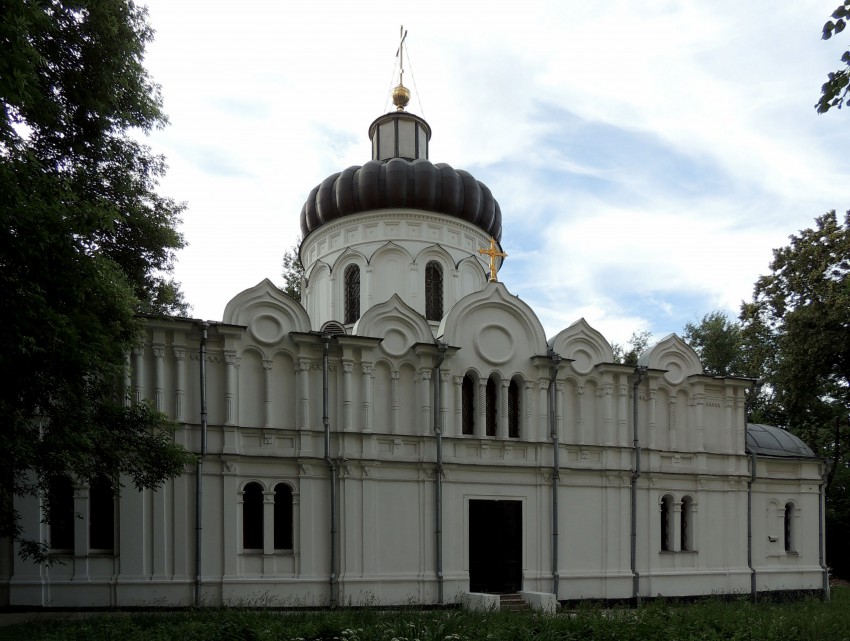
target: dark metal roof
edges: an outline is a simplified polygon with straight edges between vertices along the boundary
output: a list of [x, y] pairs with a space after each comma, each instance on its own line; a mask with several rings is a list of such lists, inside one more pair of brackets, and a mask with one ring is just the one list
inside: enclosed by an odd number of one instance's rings
[[746, 447], [747, 451], [762, 456], [786, 457], [795, 458], [817, 458], [812, 450], [800, 439], [786, 430], [778, 427], [760, 424], [747, 424]]
[[500, 208], [488, 187], [463, 170], [456, 170], [444, 163], [434, 164], [425, 159], [409, 160], [402, 158], [393, 158], [385, 162], [372, 160], [362, 166], [353, 166], [328, 177], [311, 191], [301, 212], [301, 232], [304, 237], [322, 225], [344, 216], [384, 208], [411, 208], [446, 214], [460, 218], [477, 226], [490, 236], [500, 241], [502, 224]]

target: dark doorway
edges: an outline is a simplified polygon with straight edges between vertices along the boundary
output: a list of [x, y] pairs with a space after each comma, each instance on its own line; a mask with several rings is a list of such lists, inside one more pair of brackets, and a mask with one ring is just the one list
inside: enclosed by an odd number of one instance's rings
[[522, 501], [502, 500], [469, 500], [469, 554], [470, 592], [511, 593], [520, 591], [522, 580]]

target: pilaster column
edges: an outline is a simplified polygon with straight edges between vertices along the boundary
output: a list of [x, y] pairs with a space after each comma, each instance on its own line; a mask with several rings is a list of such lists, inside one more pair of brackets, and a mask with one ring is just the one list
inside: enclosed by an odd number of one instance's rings
[[[629, 414], [628, 409], [629, 388], [625, 381], [627, 379], [626, 375], [621, 375], [618, 390], [617, 435], [615, 442], [617, 445], [624, 446], [628, 443], [628, 418]], [[639, 396], [639, 390], [635, 390], [635, 393]]]
[[262, 364], [264, 372], [264, 428], [271, 428], [272, 406], [272, 371], [273, 361], [270, 359], [263, 359]]
[[677, 447], [676, 420], [676, 408], [677, 400], [675, 396], [671, 396], [669, 403], [669, 437], [668, 450], [675, 450]]
[[657, 407], [657, 390], [650, 388], [649, 395], [648, 420], [648, 432], [649, 446], [652, 450], [656, 448]]
[[479, 386], [477, 398], [478, 414], [478, 420], [474, 428], [475, 436], [481, 438], [486, 436], [486, 425], [487, 397], [486, 393], [487, 379], [479, 379], [478, 383]]
[[576, 416], [576, 422], [577, 440], [578, 444], [586, 444], [587, 438], [585, 431], [584, 408], [585, 399], [584, 394], [585, 390], [585, 386], [581, 385], [577, 385], [576, 390], [577, 397]]
[[510, 380], [502, 378], [499, 390], [499, 414], [497, 418], [497, 437], [505, 441], [508, 437], [509, 432], [508, 417], [508, 401]]
[[563, 433], [563, 414], [565, 405], [564, 400], [564, 383], [561, 381], [555, 381], [555, 395], [556, 399], [555, 406], [555, 427], [560, 438]]
[[449, 372], [446, 370], [441, 370], [439, 383], [440, 387], [440, 405], [439, 409], [440, 415], [439, 423], [442, 435], [444, 435], [451, 430], [447, 419], [448, 407], [447, 397], [448, 391], [448, 384], [450, 376]]
[[142, 345], [132, 349], [135, 374], [134, 381], [134, 385], [133, 402], [137, 404], [142, 402], [144, 398], [144, 378], [145, 374], [144, 361], [144, 346]]
[[546, 441], [551, 438], [550, 429], [548, 421], [548, 415], [550, 408], [548, 389], [550, 384], [550, 379], [546, 378], [539, 378], [537, 383], [538, 387], [538, 404], [539, 412], [538, 429], [541, 441]]
[[462, 394], [463, 376], [453, 376], [454, 388], [454, 414], [455, 418], [454, 423], [454, 430], [453, 435], [462, 435], [463, 431], [462, 404], [463, 403]]
[[171, 346], [175, 360], [176, 368], [176, 379], [175, 402], [174, 410], [175, 414], [175, 420], [182, 423], [185, 419], [184, 415], [185, 393], [187, 383], [186, 376], [186, 359], [185, 361], [186, 351], [184, 346]]
[[705, 394], [697, 394], [695, 400], [696, 439], [696, 451], [700, 452], [704, 451], [704, 416]]
[[345, 359], [342, 362], [343, 375], [342, 386], [343, 406], [342, 423], [343, 431], [352, 431], [352, 379], [353, 361]]
[[[263, 491], [263, 548], [264, 556], [273, 556], [275, 551], [274, 546], [274, 509], [275, 493], [273, 489]], [[264, 562], [264, 573], [270, 572], [274, 568], [266, 568]]]
[[298, 429], [302, 430], [306, 430], [310, 429], [309, 392], [309, 377], [311, 362], [307, 359], [301, 358], [295, 366], [298, 394]]
[[372, 363], [365, 363], [361, 363], [363, 400], [362, 401], [362, 431], [368, 433], [373, 431], [372, 417], [373, 415], [373, 367]]
[[225, 425], [230, 426], [238, 424], [238, 405], [236, 397], [238, 384], [237, 357], [235, 350], [226, 350], [223, 354], [225, 366]]
[[431, 400], [432, 396], [431, 389], [431, 382], [432, 374], [431, 370], [427, 368], [420, 369], [420, 385], [421, 419], [424, 424], [423, 428], [419, 434], [428, 435], [432, 429], [431, 412]]
[[164, 361], [165, 345], [160, 343], [152, 345], [152, 351], [154, 358], [154, 405], [157, 411], [164, 412]]
[[613, 445], [614, 441], [614, 437], [613, 433], [614, 429], [613, 406], [613, 383], [607, 382], [602, 385], [601, 390], [603, 401], [603, 413], [604, 435], [603, 445]]
[[524, 383], [524, 389], [521, 408], [522, 414], [522, 420], [519, 429], [519, 434], [521, 439], [530, 440], [538, 440], [537, 436], [534, 432], [533, 427], [533, 391], [535, 384], [533, 381], [527, 380]]
[[391, 432], [395, 434], [399, 432], [399, 371], [393, 370], [391, 373]]

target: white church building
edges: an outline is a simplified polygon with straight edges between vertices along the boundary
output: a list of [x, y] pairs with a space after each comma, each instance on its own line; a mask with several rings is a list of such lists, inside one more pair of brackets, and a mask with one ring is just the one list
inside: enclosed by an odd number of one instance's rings
[[37, 500], [18, 502], [25, 536], [48, 542], [62, 563], [47, 566], [21, 561], [9, 545], [0, 563], [0, 596], [6, 605], [56, 607], [239, 605], [453, 604], [480, 593], [552, 594], [557, 601], [827, 590], [823, 524], [823, 464], [802, 441], [776, 427], [746, 424], [745, 395], [753, 380], [706, 376], [695, 352], [674, 334], [644, 352], [637, 368], [614, 363], [611, 344], [582, 318], [548, 338], [534, 310], [495, 279], [504, 257], [500, 208], [489, 189], [466, 172], [429, 161], [429, 123], [405, 110], [407, 89], [394, 90], [397, 110], [378, 117], [369, 127], [373, 159], [327, 178], [311, 191], [302, 212], [303, 296], [299, 304], [267, 279], [233, 296], [218, 322], [176, 318], [147, 321], [144, 340], [128, 358], [129, 403], [148, 401], [181, 426], [176, 439], [201, 456], [199, 465], [155, 491], [124, 487], [119, 495], [69, 479], [53, 488], [70, 519], [45, 524]]

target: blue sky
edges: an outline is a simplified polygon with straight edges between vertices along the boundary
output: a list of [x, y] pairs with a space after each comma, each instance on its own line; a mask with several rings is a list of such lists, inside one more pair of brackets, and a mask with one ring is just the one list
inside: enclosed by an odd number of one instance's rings
[[321, 2], [154, 0], [146, 3], [157, 34], [146, 63], [161, 90], [172, 125], [148, 138], [152, 148], [166, 156], [170, 169], [160, 191], [188, 204], [182, 228], [189, 246], [180, 253], [176, 272], [196, 317], [218, 320], [229, 298], [267, 277], [279, 283], [282, 254], [296, 239], [300, 209], [310, 190], [326, 176], [370, 159], [367, 125], [388, 109], [400, 23], [409, 30], [406, 83], [415, 93], [408, 109], [426, 118], [433, 129], [430, 160], [465, 169], [490, 187], [503, 212], [503, 247], [508, 254], [499, 279], [534, 308], [550, 337], [582, 316], [613, 342], [625, 342], [634, 330], [650, 330], [657, 340], [717, 308], [735, 315], [759, 275], [767, 272], [772, 250], [825, 211], [850, 209], [850, 113], [816, 114], [813, 107], [827, 72], [836, 68], [850, 38], [821, 42], [820, 29], [837, 2], [749, 3], [721, 0], [714, 2], [433, 2], [429, 3]]

